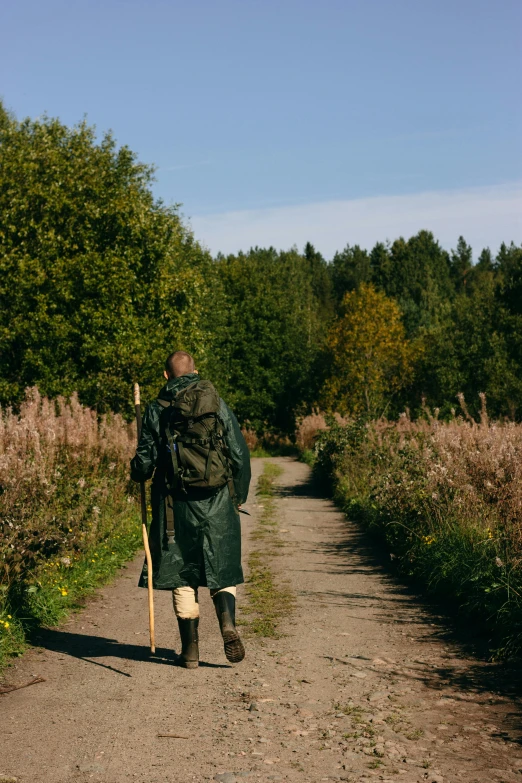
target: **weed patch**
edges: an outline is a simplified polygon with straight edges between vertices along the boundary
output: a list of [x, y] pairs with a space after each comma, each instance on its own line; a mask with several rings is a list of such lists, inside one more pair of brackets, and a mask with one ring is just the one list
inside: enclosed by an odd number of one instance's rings
[[118, 416], [98, 417], [95, 412], [79, 404], [76, 397], [51, 401], [41, 397], [35, 388], [28, 392], [18, 415], [9, 410], [0, 412], [0, 466], [2, 477], [0, 492], [0, 669], [15, 655], [22, 653], [33, 630], [40, 625], [53, 625], [81, 606], [85, 596], [109, 579], [141, 547], [141, 533], [135, 501], [136, 488], [128, 482], [128, 461], [135, 444], [135, 431]]
[[462, 400], [465, 416], [443, 423], [426, 411], [424, 420], [412, 421], [405, 414], [398, 422], [360, 420], [341, 425], [332, 422], [330, 429], [319, 434], [315, 448], [314, 472], [351, 520], [360, 522], [389, 548], [392, 562], [401, 575], [414, 579], [422, 589], [460, 608], [460, 613], [473, 621], [477, 630], [487, 634], [495, 656], [519, 653], [522, 646], [522, 424], [489, 422], [484, 401], [480, 424], [471, 419]]
[[278, 524], [275, 510], [274, 491], [274, 482], [283, 471], [278, 464], [265, 462], [263, 472], [258, 481], [256, 494], [263, 509], [258, 523], [252, 533], [252, 539], [256, 544], [248, 559], [249, 571], [245, 587], [250, 604], [242, 611], [250, 617], [241, 624], [246, 626], [247, 633], [253, 636], [268, 638], [278, 638], [281, 634], [279, 627], [280, 621], [292, 611], [294, 604], [294, 596], [290, 589], [276, 578], [272, 566], [272, 560], [279, 554], [278, 550], [284, 545], [278, 534]]

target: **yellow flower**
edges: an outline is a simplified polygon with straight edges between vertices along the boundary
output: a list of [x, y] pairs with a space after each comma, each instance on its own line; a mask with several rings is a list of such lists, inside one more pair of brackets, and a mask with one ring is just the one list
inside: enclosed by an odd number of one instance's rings
[[10, 627], [10, 626], [9, 622], [5, 621], [4, 622], [4, 626], [6, 629]]
[[9, 614], [8, 613], [7, 617], [9, 620], [12, 619], [12, 616]]

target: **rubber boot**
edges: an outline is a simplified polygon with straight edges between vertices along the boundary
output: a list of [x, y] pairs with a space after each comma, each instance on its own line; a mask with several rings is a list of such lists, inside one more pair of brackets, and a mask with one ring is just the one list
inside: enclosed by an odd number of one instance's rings
[[232, 663], [237, 663], [243, 660], [245, 656], [245, 650], [235, 625], [235, 596], [228, 592], [218, 592], [213, 599], [224, 643], [224, 649], [227, 660]]
[[199, 618], [193, 619], [187, 619], [177, 618], [181, 640], [182, 648], [181, 654], [178, 659], [178, 665], [188, 669], [193, 669], [198, 667], [199, 661], [198, 632]]

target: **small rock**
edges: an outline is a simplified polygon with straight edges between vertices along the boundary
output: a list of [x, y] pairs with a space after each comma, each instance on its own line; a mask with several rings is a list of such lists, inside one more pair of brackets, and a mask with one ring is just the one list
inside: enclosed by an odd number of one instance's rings
[[8, 776], [0, 774], [0, 783], [18, 783], [19, 779], [15, 777], [11, 776]]
[[444, 783], [444, 779], [442, 775], [440, 774], [435, 773], [431, 773], [427, 778], [427, 783]]
[[254, 702], [250, 704], [249, 709], [250, 712], [258, 711], [258, 707], [257, 703], [254, 703]]
[[386, 691], [375, 691], [368, 696], [367, 699], [370, 702], [374, 702], [382, 700], [387, 698], [388, 694]]
[[220, 783], [236, 783], [237, 779], [235, 774], [231, 772], [227, 772], [223, 773], [214, 775], [214, 780]]
[[269, 743], [270, 741], [269, 739], [262, 737], [258, 739], [259, 744], [260, 743]]

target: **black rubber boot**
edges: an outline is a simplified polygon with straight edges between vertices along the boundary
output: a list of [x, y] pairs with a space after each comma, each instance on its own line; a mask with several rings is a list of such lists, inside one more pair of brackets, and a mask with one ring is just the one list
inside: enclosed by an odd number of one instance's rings
[[193, 619], [187, 619], [177, 618], [181, 640], [182, 650], [177, 662], [179, 666], [189, 669], [197, 668], [199, 663], [198, 630], [199, 618]]
[[235, 596], [228, 592], [218, 592], [213, 599], [224, 643], [224, 649], [227, 660], [232, 663], [237, 663], [243, 660], [245, 656], [245, 650], [235, 625]]

